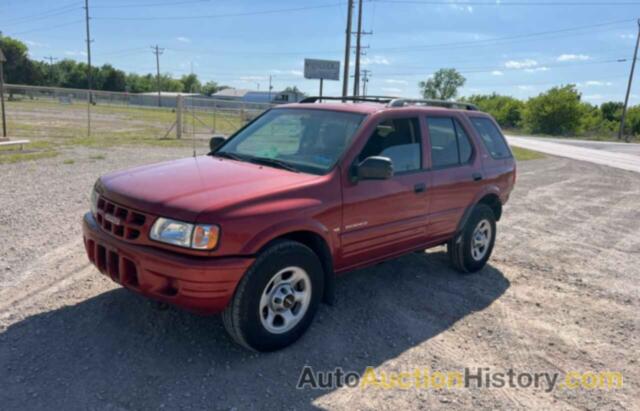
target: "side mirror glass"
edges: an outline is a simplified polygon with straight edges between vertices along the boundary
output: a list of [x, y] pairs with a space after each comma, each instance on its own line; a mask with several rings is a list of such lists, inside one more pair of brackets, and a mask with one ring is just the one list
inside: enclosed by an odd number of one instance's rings
[[394, 174], [392, 161], [389, 157], [375, 156], [371, 156], [362, 161], [357, 167], [357, 176], [359, 180], [381, 180], [390, 179]]
[[226, 141], [226, 138], [218, 135], [219, 136], [214, 136], [211, 138], [209, 143], [210, 151], [213, 152], [219, 147]]

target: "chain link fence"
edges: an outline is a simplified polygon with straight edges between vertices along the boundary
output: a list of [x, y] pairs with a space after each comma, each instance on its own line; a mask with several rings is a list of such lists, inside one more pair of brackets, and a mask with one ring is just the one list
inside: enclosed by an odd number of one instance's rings
[[234, 100], [225, 100], [190, 94], [164, 93], [159, 97], [156, 93], [135, 94], [131, 93], [92, 91], [73, 89], [11, 85], [5, 85], [6, 108], [8, 133], [11, 138], [29, 139], [33, 142], [41, 141], [57, 144], [110, 145], [125, 144], [189, 144], [205, 147], [210, 137], [215, 134], [230, 134], [270, 107], [269, 104], [250, 103]]

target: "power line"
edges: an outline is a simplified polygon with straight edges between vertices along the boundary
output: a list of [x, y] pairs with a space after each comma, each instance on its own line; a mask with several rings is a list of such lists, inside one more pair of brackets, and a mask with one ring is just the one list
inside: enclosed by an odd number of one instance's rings
[[47, 31], [69, 26], [84, 22], [86, 20], [84, 19], [78, 19], [80, 20], [76, 20], [65, 23], [60, 24], [46, 27], [42, 27], [14, 33], [11, 35], [15, 36], [34, 32], [43, 31]]
[[182, 1], [154, 2], [149, 3], [133, 4], [119, 4], [101, 5], [95, 6], [92, 8], [107, 9], [111, 9], [134, 8], [151, 7], [168, 6], [189, 4], [200, 3], [206, 3], [210, 0], [184, 0]]
[[342, 2], [338, 3], [310, 6], [305, 6], [292, 8], [255, 11], [208, 15], [186, 16], [161, 16], [139, 17], [121, 17], [117, 16], [101, 17], [96, 17], [96, 19], [103, 20], [141, 21], [164, 20], [169, 20], [173, 21], [178, 20], [212, 19], [216, 18], [237, 17], [283, 13], [313, 10], [343, 6]]
[[72, 11], [78, 10], [82, 9], [81, 5], [82, 3], [78, 1], [72, 3], [68, 3], [67, 5], [54, 8], [42, 11], [34, 14], [17, 17], [6, 22], [2, 22], [3, 26], [9, 26], [19, 24], [27, 23], [33, 21], [39, 20], [68, 13]]
[[582, 1], [578, 2], [558, 1], [551, 2], [533, 1], [499, 1], [471, 1], [459, 0], [454, 2], [448, 1], [422, 0], [369, 0], [378, 3], [401, 4], [445, 5], [470, 6], [494, 6], [498, 7], [507, 6], [535, 6], [554, 7], [559, 6], [563, 7], [568, 6], [578, 6], [582, 7], [587, 6], [637, 6], [638, 2], [626, 1], [596, 1], [588, 2]]

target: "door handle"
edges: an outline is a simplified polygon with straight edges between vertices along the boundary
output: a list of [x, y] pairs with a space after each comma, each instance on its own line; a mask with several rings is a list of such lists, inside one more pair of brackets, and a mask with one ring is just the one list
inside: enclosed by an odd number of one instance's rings
[[426, 184], [424, 183], [419, 183], [414, 185], [414, 191], [417, 195], [417, 193], [422, 193], [426, 191]]
[[479, 181], [483, 179], [483, 178], [482, 174], [478, 173], [473, 173], [472, 176], [474, 181]]

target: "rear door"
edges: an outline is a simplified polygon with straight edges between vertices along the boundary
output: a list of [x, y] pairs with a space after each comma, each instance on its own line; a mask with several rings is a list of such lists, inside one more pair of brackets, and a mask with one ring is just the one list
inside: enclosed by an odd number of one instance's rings
[[419, 246], [425, 241], [428, 207], [427, 191], [428, 175], [425, 168], [423, 136], [421, 119], [417, 116], [395, 116], [381, 119], [369, 134], [368, 139], [353, 162], [358, 163], [371, 156], [382, 156], [390, 158], [394, 166], [394, 176], [387, 180], [366, 180], [352, 183], [347, 176], [343, 182], [343, 225], [341, 229], [341, 242], [342, 246], [341, 265], [346, 268], [351, 268], [365, 265], [369, 262], [400, 253]]
[[430, 241], [440, 238], [448, 238], [456, 231], [458, 223], [467, 207], [471, 204], [481, 187], [483, 177], [477, 148], [474, 143], [463, 119], [454, 113], [450, 115], [430, 115], [426, 117], [427, 135], [430, 166], [430, 205], [428, 235]]

